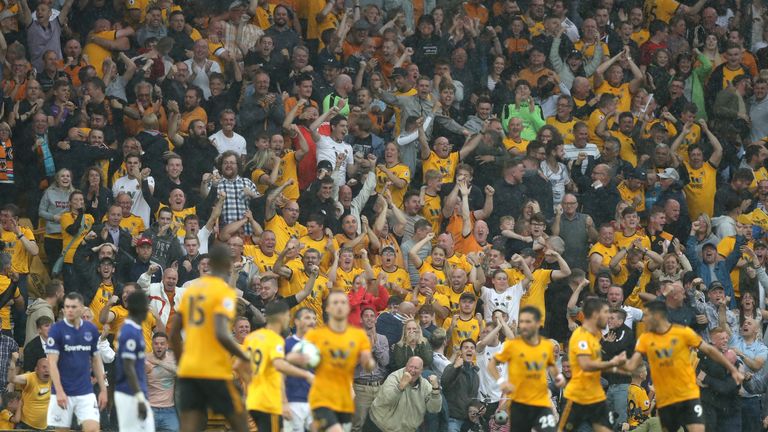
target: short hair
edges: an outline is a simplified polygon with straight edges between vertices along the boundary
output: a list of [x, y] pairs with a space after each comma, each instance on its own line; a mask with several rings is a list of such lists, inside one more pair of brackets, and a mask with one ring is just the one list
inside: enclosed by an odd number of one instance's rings
[[189, 85], [191, 86], [188, 86], [185, 92], [185, 94], [190, 91], [194, 91], [198, 99], [202, 100], [204, 98], [204, 94], [203, 90], [199, 87], [194, 85]]
[[520, 309], [519, 314], [527, 313], [532, 315], [534, 319], [535, 322], [540, 322], [541, 320], [541, 312], [537, 307], [528, 305]]
[[168, 335], [164, 332], [163, 331], [159, 331], [155, 333], [154, 334], [152, 337], [153, 342], [156, 339], [161, 337], [167, 339], [168, 339]]
[[223, 115], [227, 115], [231, 114], [236, 116], [236, 113], [231, 109], [227, 108], [227, 109], [222, 110], [219, 116], [220, 120], [221, 119], [225, 116]]
[[649, 34], [652, 36], [659, 32], [661, 32], [667, 29], [667, 24], [664, 22], [660, 20], [654, 20], [650, 22], [649, 27]]
[[53, 324], [54, 320], [47, 316], [40, 316], [35, 322], [36, 328], [39, 329], [46, 325], [48, 325]]
[[749, 168], [739, 168], [734, 172], [732, 180], [737, 181], [742, 181], [750, 183], [754, 180], [754, 175], [753, 171]]
[[647, 311], [653, 314], [659, 313], [666, 319], [668, 315], [668, 309], [666, 303], [660, 300], [653, 300], [645, 304]]
[[341, 121], [345, 121], [348, 119], [347, 118], [341, 115], [337, 115], [330, 119], [329, 123], [332, 128], [337, 126]]
[[53, 279], [45, 285], [44, 290], [44, 298], [51, 298], [56, 297], [59, 290], [63, 285], [62, 281], [58, 279]]
[[400, 305], [404, 301], [402, 297], [398, 295], [392, 295], [387, 302], [387, 306], [389, 307], [396, 306]]
[[269, 319], [278, 315], [283, 314], [289, 311], [290, 309], [288, 305], [285, 301], [281, 300], [275, 300], [268, 303], [265, 308], [265, 315], [269, 321]]
[[135, 291], [129, 295], [126, 300], [126, 308], [129, 312], [131, 314], [139, 313], [143, 310], [147, 310], [148, 306], [148, 300], [147, 296], [144, 292], [140, 291]]
[[8, 203], [8, 204], [3, 205], [0, 211], [2, 211], [10, 213], [11, 217], [16, 217], [20, 214], [20, 210], [18, 206], [12, 203]]
[[80, 304], [84, 304], [84, 299], [82, 295], [79, 293], [74, 291], [69, 293], [65, 296], [65, 299], [70, 300], [74, 300], [80, 302]]
[[447, 333], [445, 329], [441, 328], [436, 328], [432, 333], [429, 338], [429, 342], [433, 350], [440, 348], [444, 345], [447, 338]]
[[584, 316], [588, 319], [595, 315], [598, 312], [605, 306], [607, 306], [607, 303], [604, 299], [595, 297], [590, 297], [585, 300], [582, 308]]
[[625, 321], [627, 317], [627, 311], [619, 307], [615, 307], [617, 308], [612, 308], [610, 311], [610, 313], [615, 313], [621, 316], [622, 321]]
[[462, 340], [459, 346], [460, 348], [464, 346], [464, 345], [468, 343], [472, 345], [476, 348], [477, 344], [473, 339], [468, 338], [463, 340]]

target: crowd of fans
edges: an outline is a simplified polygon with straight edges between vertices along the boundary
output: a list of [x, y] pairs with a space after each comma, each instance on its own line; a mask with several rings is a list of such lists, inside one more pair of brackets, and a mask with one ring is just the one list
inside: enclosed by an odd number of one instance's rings
[[[579, 307], [590, 295], [606, 299], [612, 310], [602, 341], [604, 359], [633, 350], [647, 300], [663, 299], [673, 323], [691, 327], [725, 354], [748, 378], [739, 387], [722, 366], [701, 354], [697, 372], [708, 431], [760, 431], [768, 427], [767, 298], [768, 221], [768, 5], [737, 0], [659, 1], [568, 0], [426, 1], [361, 0], [211, 1], [4, 0], [0, 2], [0, 241], [0, 388], [3, 392], [0, 428], [44, 429], [51, 377], [44, 346], [65, 294], [78, 291], [85, 299], [86, 315], [103, 334], [98, 346], [110, 380], [114, 371], [114, 340], [127, 314], [123, 300], [139, 289], [149, 296], [151, 313], [144, 325], [149, 397], [158, 430], [179, 430], [174, 401], [175, 359], [168, 347], [167, 326], [190, 282], [208, 272], [208, 248], [218, 242], [229, 246], [235, 266], [229, 282], [238, 292], [238, 316], [233, 332], [240, 343], [251, 330], [263, 326], [266, 303], [286, 298], [295, 316], [287, 350], [314, 326], [323, 326], [323, 301], [333, 289], [347, 292], [352, 309], [350, 321], [368, 333], [378, 368], [355, 373], [353, 431], [506, 431], [505, 398], [486, 366], [514, 334], [519, 309], [535, 305], [543, 314], [542, 334], [564, 347], [583, 317]], [[653, 379], [642, 369], [632, 376], [604, 373], [603, 382], [617, 430], [661, 430], [654, 409]], [[288, 377], [285, 430], [309, 430], [308, 382]], [[569, 354], [561, 348], [557, 367], [570, 378]], [[562, 409], [563, 396], [552, 379], [553, 412]], [[102, 410], [102, 428], [116, 427], [110, 407]]]

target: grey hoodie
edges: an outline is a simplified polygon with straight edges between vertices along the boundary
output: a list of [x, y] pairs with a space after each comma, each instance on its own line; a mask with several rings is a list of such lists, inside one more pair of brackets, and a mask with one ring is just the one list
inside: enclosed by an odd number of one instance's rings
[[27, 309], [26, 335], [24, 345], [26, 345], [31, 340], [39, 336], [36, 327], [36, 322], [40, 317], [47, 316], [55, 322], [56, 320], [53, 309], [45, 299], [38, 298], [32, 301], [29, 305]]
[[62, 189], [55, 186], [50, 186], [44, 193], [39, 205], [38, 211], [41, 218], [45, 219], [46, 223], [45, 229], [47, 234], [57, 234], [61, 233], [61, 224], [53, 219], [55, 215], [60, 215], [69, 209], [69, 196], [71, 192], [68, 190]]

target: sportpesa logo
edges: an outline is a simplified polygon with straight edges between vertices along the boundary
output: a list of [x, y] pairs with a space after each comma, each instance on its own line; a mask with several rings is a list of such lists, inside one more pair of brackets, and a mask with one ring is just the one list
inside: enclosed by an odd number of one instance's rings
[[91, 351], [91, 347], [87, 345], [67, 345], [64, 347], [64, 351], [66, 352]]

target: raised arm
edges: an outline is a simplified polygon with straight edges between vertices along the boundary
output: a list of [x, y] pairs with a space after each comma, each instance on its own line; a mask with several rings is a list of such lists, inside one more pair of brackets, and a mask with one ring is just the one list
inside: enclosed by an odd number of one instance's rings
[[421, 249], [424, 246], [434, 238], [434, 233], [429, 232], [425, 238], [415, 243], [409, 251], [408, 254], [409, 261], [417, 270], [423, 265], [423, 260], [419, 257], [418, 253]]
[[722, 145], [717, 137], [712, 133], [707, 124], [705, 120], [701, 119], [699, 121], [701, 128], [707, 136], [713, 148], [713, 152], [709, 159], [709, 163], [716, 168], [718, 167], [721, 161], [723, 154], [723, 149]]

